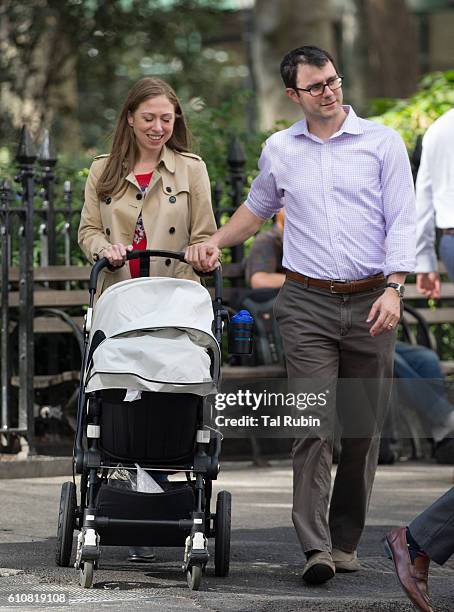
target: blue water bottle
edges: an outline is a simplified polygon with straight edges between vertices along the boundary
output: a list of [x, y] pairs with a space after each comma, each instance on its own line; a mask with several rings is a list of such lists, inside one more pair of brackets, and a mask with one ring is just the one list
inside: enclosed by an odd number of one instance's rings
[[252, 354], [252, 332], [254, 321], [248, 310], [241, 310], [230, 319], [228, 339], [228, 352], [232, 354]]

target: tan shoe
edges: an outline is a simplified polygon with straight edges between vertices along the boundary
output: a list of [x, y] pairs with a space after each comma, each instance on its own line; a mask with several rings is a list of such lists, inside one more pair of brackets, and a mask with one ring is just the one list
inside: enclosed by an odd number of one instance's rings
[[325, 582], [334, 577], [336, 570], [331, 554], [326, 551], [320, 551], [313, 553], [307, 561], [303, 571], [302, 578], [309, 584], [320, 584]]
[[332, 558], [336, 568], [336, 571], [340, 573], [354, 572], [363, 569], [357, 557], [357, 550], [350, 553], [334, 548], [332, 552]]

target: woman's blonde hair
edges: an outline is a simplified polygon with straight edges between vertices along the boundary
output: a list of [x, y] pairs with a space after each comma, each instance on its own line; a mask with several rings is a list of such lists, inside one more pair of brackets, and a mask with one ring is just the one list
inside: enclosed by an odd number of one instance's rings
[[129, 91], [117, 122], [113, 137], [111, 152], [106, 165], [98, 181], [96, 189], [98, 198], [102, 199], [109, 195], [116, 194], [126, 186], [124, 179], [133, 169], [138, 157], [138, 149], [133, 131], [128, 123], [128, 114], [136, 111], [140, 104], [149, 99], [163, 95], [171, 102], [175, 110], [175, 123], [171, 138], [167, 141], [166, 146], [178, 151], [188, 151], [190, 144], [190, 136], [178, 97], [172, 87], [160, 78], [146, 77], [138, 81]]

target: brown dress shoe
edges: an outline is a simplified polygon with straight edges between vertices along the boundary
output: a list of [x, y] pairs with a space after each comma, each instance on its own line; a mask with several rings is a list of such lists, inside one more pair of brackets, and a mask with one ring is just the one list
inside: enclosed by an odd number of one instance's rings
[[413, 564], [411, 561], [406, 536], [406, 527], [394, 529], [388, 533], [385, 539], [392, 557], [394, 564], [396, 573], [400, 583], [407, 596], [420, 612], [434, 612], [428, 594], [428, 572], [430, 561], [427, 557], [417, 556]]

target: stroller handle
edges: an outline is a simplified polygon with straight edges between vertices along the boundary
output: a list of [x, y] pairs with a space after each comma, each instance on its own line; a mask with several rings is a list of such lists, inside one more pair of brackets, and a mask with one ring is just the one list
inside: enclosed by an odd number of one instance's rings
[[[126, 258], [127, 261], [140, 258], [140, 259], [154, 257], [158, 257], [174, 259], [187, 264], [184, 256], [184, 252], [178, 252], [162, 250], [134, 250], [127, 253]], [[104, 268], [109, 266], [109, 261], [104, 256], [93, 265], [90, 276], [89, 285], [90, 298], [92, 299], [96, 291], [98, 275]], [[213, 271], [206, 273], [201, 273], [195, 270], [198, 275], [203, 277], [210, 276], [214, 276], [215, 292], [215, 300], [222, 300], [222, 274], [221, 267], [217, 267]]]

